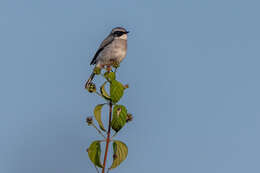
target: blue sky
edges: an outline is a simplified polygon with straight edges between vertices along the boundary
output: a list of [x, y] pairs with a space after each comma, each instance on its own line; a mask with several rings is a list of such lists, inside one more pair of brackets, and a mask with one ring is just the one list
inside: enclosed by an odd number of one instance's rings
[[[208, 0], [141, 1], [136, 0], [126, 1], [112, 0], [108, 1], [68, 0], [43, 1], [27, 0], [0, 0], [0, 77], [1, 81], [0, 92], [0, 140], [0, 172], [7, 173], [73, 173], [95, 172], [85, 150], [92, 141], [99, 138], [93, 129], [85, 125], [85, 118], [91, 114], [95, 105], [103, 101], [96, 96], [84, 91], [84, 85], [92, 70], [89, 64], [102, 39], [116, 26], [123, 26], [132, 32], [129, 35], [129, 47], [127, 56], [120, 66], [118, 77], [122, 82], [131, 84], [120, 103], [125, 105], [134, 116], [134, 121], [126, 125], [117, 138], [125, 142], [129, 148], [128, 159], [112, 172], [117, 173], [143, 172], [214, 173], [260, 173], [260, 143], [260, 77], [260, 44], [259, 1], [225, 0], [212, 1]], [[97, 83], [102, 79], [96, 78]]]

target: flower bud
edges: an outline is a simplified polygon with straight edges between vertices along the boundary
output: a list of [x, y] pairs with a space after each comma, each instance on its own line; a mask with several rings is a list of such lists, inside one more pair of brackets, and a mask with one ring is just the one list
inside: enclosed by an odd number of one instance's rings
[[133, 118], [132, 114], [127, 114], [126, 122], [128, 123], [129, 122], [133, 120]]
[[95, 84], [91, 82], [92, 83], [87, 84], [86, 88], [90, 93], [95, 92], [96, 92], [96, 88]]
[[96, 75], [99, 75], [101, 72], [101, 68], [97, 67], [95, 67], [93, 71]]
[[87, 117], [86, 120], [87, 124], [90, 125], [93, 123], [93, 118], [91, 117]]
[[116, 61], [114, 61], [112, 66], [115, 68], [118, 68], [120, 65], [120, 63]]

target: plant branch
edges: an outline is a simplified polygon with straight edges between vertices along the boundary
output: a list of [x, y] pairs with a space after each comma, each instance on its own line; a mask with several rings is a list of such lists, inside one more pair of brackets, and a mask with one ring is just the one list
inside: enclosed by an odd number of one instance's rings
[[119, 133], [116, 132], [112, 135], [111, 139], [112, 139]]
[[97, 167], [95, 165], [95, 168], [97, 172], [98, 173], [99, 173], [99, 171]]
[[96, 91], [97, 92], [95, 92], [98, 96], [103, 97], [101, 94]]
[[106, 143], [106, 147], [105, 151], [104, 160], [103, 164], [102, 173], [105, 173], [106, 161], [107, 160], [108, 148], [110, 140], [111, 123], [112, 115], [112, 102], [109, 102], [109, 122], [107, 134]]
[[97, 128], [95, 124], [92, 124], [93, 127], [97, 130], [99, 134], [105, 138], [106, 138], [101, 131]]

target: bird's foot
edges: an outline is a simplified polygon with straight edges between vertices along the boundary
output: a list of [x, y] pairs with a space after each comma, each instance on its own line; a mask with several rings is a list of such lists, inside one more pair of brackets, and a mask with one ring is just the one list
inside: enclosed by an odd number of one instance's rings
[[112, 69], [112, 67], [110, 66], [106, 66], [106, 69], [109, 73]]

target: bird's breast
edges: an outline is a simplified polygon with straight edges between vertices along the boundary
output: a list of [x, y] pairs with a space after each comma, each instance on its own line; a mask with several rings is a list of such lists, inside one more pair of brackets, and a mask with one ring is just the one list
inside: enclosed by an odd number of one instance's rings
[[115, 62], [116, 61], [120, 63], [125, 57], [126, 56], [127, 48], [127, 44], [126, 40], [120, 39], [115, 39], [112, 43], [103, 50], [98, 57], [98, 64], [101, 66], [108, 65], [112, 65], [111, 63]]
[[118, 40], [115, 40], [114, 45], [113, 53], [115, 58], [120, 62], [121, 62], [126, 55], [127, 48], [127, 44], [126, 40], [121, 40], [122, 39]]

